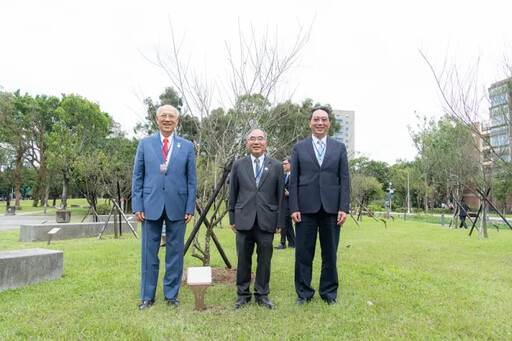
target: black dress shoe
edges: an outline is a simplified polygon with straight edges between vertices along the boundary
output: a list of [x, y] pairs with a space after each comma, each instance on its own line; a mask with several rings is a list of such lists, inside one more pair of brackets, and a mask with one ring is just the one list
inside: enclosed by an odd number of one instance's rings
[[239, 298], [234, 304], [234, 308], [237, 309], [238, 309], [242, 307], [249, 303], [251, 299], [243, 298]]
[[286, 245], [282, 244], [279, 244], [274, 247], [276, 249], [286, 249]]
[[153, 305], [155, 301], [153, 300], [142, 300], [139, 306], [139, 310], [142, 310], [149, 307]]
[[268, 307], [266, 308], [272, 309], [276, 306], [275, 305], [272, 301], [265, 297], [266, 298], [257, 299], [256, 302], [258, 305]]
[[171, 299], [165, 298], [165, 300], [169, 306], [179, 307], [179, 303], [180, 304], [178, 300], [176, 299]]
[[336, 299], [324, 299], [324, 303], [325, 302], [329, 305], [335, 305], [336, 303]]
[[299, 298], [296, 303], [296, 306], [301, 306], [307, 303], [311, 302], [311, 298]]

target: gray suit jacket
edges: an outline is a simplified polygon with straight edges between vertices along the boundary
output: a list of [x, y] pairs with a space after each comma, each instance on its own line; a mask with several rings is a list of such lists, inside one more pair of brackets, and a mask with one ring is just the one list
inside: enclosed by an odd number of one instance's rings
[[256, 219], [260, 228], [265, 231], [274, 233], [277, 227], [284, 227], [285, 215], [283, 204], [284, 196], [284, 175], [281, 162], [266, 155], [260, 182], [258, 188], [256, 185], [253, 166], [250, 155], [235, 161], [232, 167], [229, 188], [229, 216], [231, 225], [235, 224], [236, 230], [248, 230], [252, 228]]

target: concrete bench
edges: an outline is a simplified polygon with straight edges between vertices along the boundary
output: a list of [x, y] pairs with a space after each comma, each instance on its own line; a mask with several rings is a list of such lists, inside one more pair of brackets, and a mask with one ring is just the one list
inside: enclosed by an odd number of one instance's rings
[[[132, 225], [132, 226], [137, 222], [135, 218], [135, 215], [131, 214], [126, 214], [126, 216]], [[99, 215], [99, 221], [104, 222], [107, 220], [108, 216], [109, 215]], [[88, 215], [87, 217], [87, 221], [90, 222], [94, 222], [94, 216], [92, 215]], [[122, 226], [123, 224], [123, 230], [126, 223], [126, 222], [123, 217], [122, 219], [121, 217]], [[114, 218], [113, 214], [110, 218], [110, 222], [114, 222]], [[130, 228], [128, 227], [127, 227], [128, 229]], [[117, 218], [118, 220], [118, 215]]]
[[[43, 224], [21, 225], [20, 228], [20, 242], [43, 241], [47, 241], [49, 232], [54, 228], [60, 228], [60, 231], [53, 236], [52, 241], [60, 240], [80, 238], [97, 237], [105, 224], [101, 222], [93, 223], [90, 222], [86, 223], [70, 223], [48, 224]], [[107, 234], [114, 234], [114, 224], [112, 219], [110, 220], [104, 233]], [[139, 224], [131, 223], [136, 231]], [[126, 229], [130, 229], [127, 225]]]
[[63, 269], [63, 252], [59, 251], [36, 248], [36, 249], [5, 251], [0, 252], [0, 292], [5, 290], [38, 283], [44, 281], [51, 280], [62, 277]]

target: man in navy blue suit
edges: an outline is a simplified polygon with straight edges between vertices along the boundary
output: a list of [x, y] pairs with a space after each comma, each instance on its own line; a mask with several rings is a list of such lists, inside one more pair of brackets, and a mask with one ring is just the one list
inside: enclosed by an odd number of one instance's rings
[[183, 264], [184, 237], [186, 225], [191, 219], [194, 213], [196, 196], [196, 166], [194, 149], [192, 142], [177, 136], [174, 131], [179, 121], [179, 111], [171, 105], [164, 105], [158, 108], [156, 117], [159, 133], [143, 138], [139, 143], [134, 164], [132, 187], [132, 206], [137, 220], [141, 222], [142, 228], [141, 267], [141, 302], [138, 309], [142, 310], [153, 305], [154, 301], [159, 271], [159, 261], [158, 254], [163, 222], [166, 227], [166, 240], [165, 273], [163, 283], [164, 298], [169, 306], [179, 307], [179, 302], [177, 298], [182, 278]]
[[312, 109], [309, 119], [309, 125], [312, 131], [312, 136], [295, 144], [292, 149], [289, 198], [291, 216], [296, 224], [296, 243], [295, 286], [298, 297], [297, 306], [310, 302], [316, 290], [311, 286], [312, 272], [312, 266], [318, 233], [320, 239], [322, 262], [319, 290], [320, 297], [329, 305], [336, 303], [338, 285], [337, 260], [337, 254], [340, 232], [340, 227], [345, 221], [349, 210], [350, 194], [350, 184], [347, 152], [344, 144], [332, 139], [327, 136], [331, 121], [331, 113], [327, 107], [320, 107]]

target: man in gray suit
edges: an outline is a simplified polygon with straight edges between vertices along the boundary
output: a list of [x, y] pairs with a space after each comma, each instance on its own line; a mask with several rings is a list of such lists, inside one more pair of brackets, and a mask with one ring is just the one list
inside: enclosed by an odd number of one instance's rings
[[262, 128], [256, 128], [249, 131], [246, 135], [246, 144], [250, 155], [235, 161], [232, 166], [229, 190], [229, 215], [231, 227], [236, 234], [236, 242], [238, 262], [237, 271], [237, 300], [233, 306], [238, 309], [251, 301], [252, 295], [250, 290], [252, 259], [255, 243], [257, 246], [257, 264], [254, 291], [255, 300], [258, 304], [272, 309], [274, 304], [268, 297], [270, 291], [269, 286], [274, 233], [279, 233], [284, 224], [284, 211], [282, 206], [284, 198], [284, 177], [282, 163], [264, 154], [267, 144], [267, 134]]
[[291, 215], [296, 224], [295, 288], [299, 298], [297, 302], [299, 306], [310, 301], [315, 293], [315, 289], [311, 286], [312, 272], [312, 266], [318, 233], [320, 240], [322, 263], [319, 287], [319, 293], [322, 299], [329, 305], [336, 303], [338, 285], [337, 260], [337, 252], [340, 234], [340, 226], [346, 221], [346, 216], [349, 211], [350, 193], [349, 171], [346, 148], [344, 144], [326, 136], [332, 120], [328, 107], [320, 107], [312, 109], [309, 119], [309, 124], [312, 131], [312, 136], [295, 144], [292, 149], [289, 200]]

